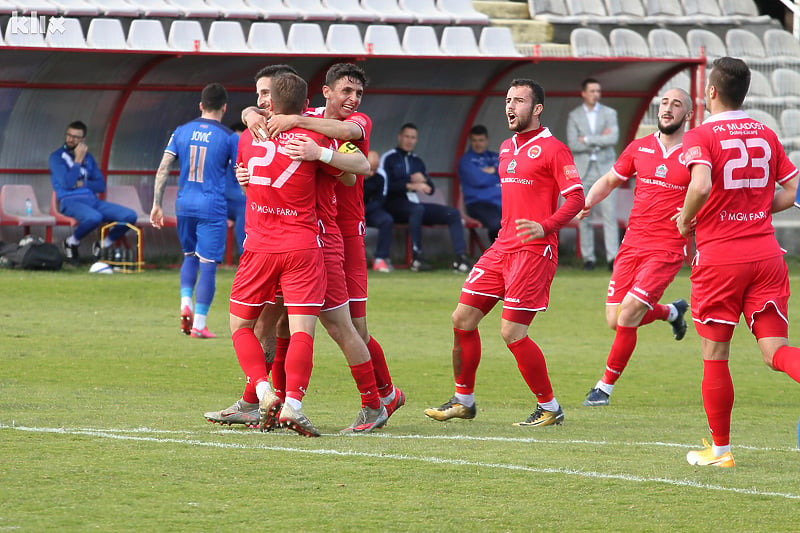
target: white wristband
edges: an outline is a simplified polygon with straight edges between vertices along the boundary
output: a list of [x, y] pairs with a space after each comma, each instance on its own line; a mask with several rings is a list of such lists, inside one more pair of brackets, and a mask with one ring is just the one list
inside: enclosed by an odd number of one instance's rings
[[318, 160], [324, 163], [328, 163], [332, 160], [333, 152], [334, 151], [329, 148], [322, 148], [322, 152]]

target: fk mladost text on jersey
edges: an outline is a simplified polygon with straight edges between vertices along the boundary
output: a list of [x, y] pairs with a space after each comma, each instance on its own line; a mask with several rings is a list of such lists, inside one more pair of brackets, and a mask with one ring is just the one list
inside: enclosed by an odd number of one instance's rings
[[[767, 130], [766, 126], [759, 122], [754, 121], [750, 122], [738, 123], [733, 122], [713, 126], [713, 132], [726, 132], [730, 135], [734, 135], [738, 136], [750, 134]], [[723, 210], [719, 213], [721, 222], [729, 221], [732, 222], [748, 222], [762, 220], [769, 216], [769, 211], [746, 212], [731, 212]]]

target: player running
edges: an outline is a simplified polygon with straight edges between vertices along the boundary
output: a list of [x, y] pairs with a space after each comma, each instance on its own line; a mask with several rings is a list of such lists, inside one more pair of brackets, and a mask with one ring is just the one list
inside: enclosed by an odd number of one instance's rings
[[[800, 382], [800, 349], [788, 345], [788, 301], [790, 293], [787, 266], [772, 227], [772, 214], [791, 207], [796, 195], [798, 181], [797, 170], [789, 160], [775, 133], [764, 125], [747, 116], [741, 109], [750, 84], [750, 69], [741, 59], [723, 57], [714, 60], [705, 88], [705, 101], [711, 115], [702, 125], [686, 133], [684, 140], [684, 157], [691, 179], [682, 210], [676, 217], [678, 230], [686, 238], [694, 231], [697, 251], [692, 263], [691, 312], [701, 343], [704, 367], [701, 389], [704, 406], [712, 436], [712, 446], [703, 439], [704, 449], [687, 453], [687, 461], [692, 465], [730, 467], [735, 465], [730, 446], [730, 427], [734, 390], [729, 369], [730, 343], [735, 328], [742, 314], [756, 339], [766, 365]], [[783, 187], [776, 193], [776, 183]]]
[[657, 303], [685, 261], [687, 241], [676, 229], [672, 217], [682, 204], [689, 181], [689, 175], [682, 158], [682, 141], [686, 123], [693, 113], [690, 95], [681, 89], [670, 89], [663, 94], [659, 107], [658, 132], [633, 141], [623, 152], [611, 170], [594, 184], [587, 195], [584, 208], [577, 217], [582, 219], [589, 216], [591, 208], [607, 197], [612, 190], [636, 176], [633, 205], [622, 245], [615, 259], [606, 302], [606, 315], [608, 326], [616, 331], [603, 375], [582, 403], [586, 406], [608, 406], [611, 393], [632, 355], [637, 341], [637, 328], [657, 320], [670, 322], [675, 340], [683, 340], [687, 327], [684, 316], [688, 308], [687, 300], [679, 299], [667, 305]]
[[[517, 133], [502, 144], [499, 156], [499, 168], [502, 196], [502, 222], [498, 238], [480, 258], [467, 277], [453, 317], [454, 335], [453, 360], [456, 393], [447, 403], [424, 410], [427, 416], [440, 421], [456, 418], [473, 419], [476, 414], [474, 395], [475, 377], [481, 354], [478, 324], [499, 300], [504, 300], [501, 322], [501, 335], [516, 359], [521, 373], [537, 401], [535, 410], [527, 419], [513, 425], [537, 427], [561, 424], [564, 415], [551, 386], [543, 353], [528, 335], [528, 329], [536, 313], [547, 309], [550, 286], [557, 267], [558, 233], [584, 206], [583, 188], [569, 149], [539, 123], [545, 97], [543, 88], [531, 79], [514, 79], [507, 93], [505, 108], [509, 129]], [[559, 194], [566, 199], [558, 208]]]

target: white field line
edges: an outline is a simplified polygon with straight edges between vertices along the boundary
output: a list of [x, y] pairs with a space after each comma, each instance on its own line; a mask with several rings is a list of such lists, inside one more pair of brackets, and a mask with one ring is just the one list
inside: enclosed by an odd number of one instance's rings
[[[552, 444], [561, 445], [566, 444], [600, 446], [624, 446], [680, 448], [688, 450], [699, 447], [700, 442], [687, 444], [655, 441], [643, 442], [572, 439], [547, 439], [528, 437], [501, 437], [457, 435], [419, 435], [415, 434], [401, 435], [378, 433], [355, 435], [343, 435], [335, 434], [323, 434], [324, 437], [351, 438], [365, 438], [399, 440], [426, 440], [524, 443]], [[258, 436], [262, 433], [256, 429], [244, 429], [241, 425], [233, 426], [238, 429], [208, 425], [209, 430], [166, 430], [142, 427], [125, 429], [120, 428], [33, 428], [18, 426], [13, 422], [9, 425], [0, 422], [0, 429], [16, 429], [33, 431], [38, 430], [52, 432], [80, 431], [122, 434], [138, 434], [193, 435], [206, 436], [210, 434], [247, 436], [251, 435]], [[736, 444], [733, 449], [739, 449], [766, 452], [782, 452], [799, 453], [800, 449], [792, 447], [785, 448], [763, 447]], [[271, 433], [272, 437], [282, 436], [295, 437], [295, 433], [287, 431]]]
[[[22, 426], [10, 426], [0, 423], [0, 429], [11, 429], [28, 432], [87, 436], [124, 441], [147, 442], [166, 444], [175, 444], [224, 449], [237, 449], [260, 450], [313, 455], [349, 457], [360, 457], [387, 460], [410, 461], [433, 464], [441, 464], [527, 472], [531, 473], [558, 474], [588, 478], [619, 480], [640, 483], [653, 483], [756, 496], [776, 497], [793, 500], [800, 500], [800, 495], [794, 494], [707, 484], [686, 480], [617, 474], [558, 468], [538, 468], [521, 465], [498, 463], [489, 463], [445, 458], [347, 451], [328, 449], [306, 449], [259, 444], [243, 444], [169, 438], [146, 437], [114, 430], [75, 429], [55, 428], [38, 428]], [[527, 442], [543, 442], [529, 439], [523, 439]], [[148, 432], [140, 429], [135, 431], [142, 433]], [[578, 443], [587, 443], [590, 441], [574, 441]], [[559, 441], [567, 444], [573, 441]], [[188, 432], [174, 432], [184, 434]]]

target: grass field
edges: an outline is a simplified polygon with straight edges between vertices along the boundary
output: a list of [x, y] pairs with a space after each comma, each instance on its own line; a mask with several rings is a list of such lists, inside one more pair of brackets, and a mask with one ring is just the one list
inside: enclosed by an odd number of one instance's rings
[[[499, 311], [493, 311], [482, 324], [483, 357], [477, 380], [478, 417], [471, 421], [434, 422], [421, 414], [424, 408], [444, 402], [453, 394], [450, 316], [464, 278], [449, 272], [376, 274], [370, 278], [369, 326], [386, 351], [395, 382], [409, 399], [379, 434], [343, 437], [336, 433], [351, 423], [359, 407], [357, 392], [343, 359], [321, 328], [317, 332], [315, 367], [303, 410], [324, 434], [320, 439], [211, 425], [202, 412], [224, 408], [238, 398], [244, 383], [227, 331], [227, 298], [234, 273], [221, 270], [208, 326], [221, 337], [214, 340], [193, 340], [178, 333], [178, 271], [157, 270], [135, 275], [96, 276], [72, 270], [53, 273], [0, 271], [0, 531], [344, 531], [796, 531], [800, 530], [800, 458], [797, 439], [800, 385], [766, 368], [745, 326], [736, 330], [731, 367], [737, 395], [732, 432], [736, 469], [697, 468], [686, 464], [685, 453], [709, 436], [700, 396], [701, 363], [698, 338], [692, 326], [684, 341], [673, 342], [668, 324], [656, 323], [640, 329], [637, 349], [607, 408], [586, 408], [580, 402], [602, 373], [612, 337], [603, 320], [607, 272], [562, 268], [552, 287], [550, 311], [536, 317], [530, 332], [547, 357], [553, 386], [567, 416], [562, 426], [536, 429], [512, 427], [534, 410], [533, 400], [499, 334]], [[665, 301], [689, 294], [688, 270], [668, 290]], [[800, 298], [795, 298], [789, 311], [797, 344]], [[792, 264], [792, 286], [800, 284], [800, 267]]]

